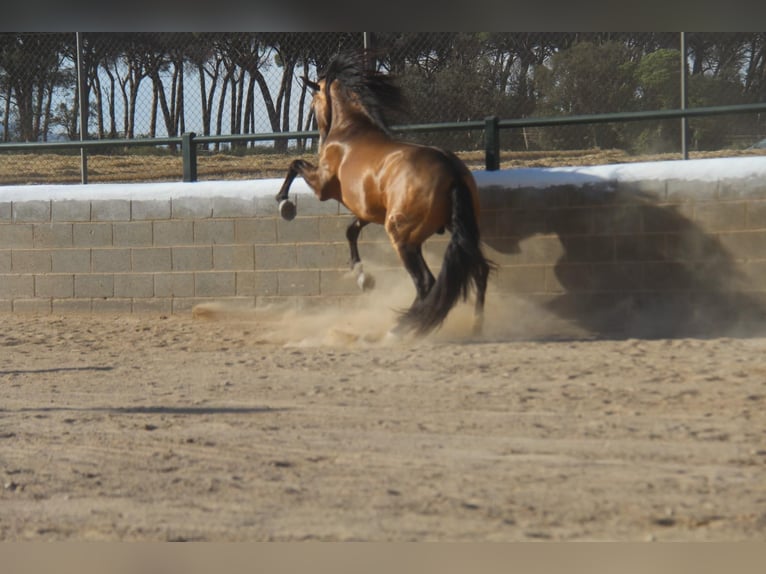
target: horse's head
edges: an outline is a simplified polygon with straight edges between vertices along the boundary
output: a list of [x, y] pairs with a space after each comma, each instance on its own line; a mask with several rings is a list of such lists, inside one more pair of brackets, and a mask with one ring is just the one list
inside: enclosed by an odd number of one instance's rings
[[331, 60], [316, 82], [304, 78], [307, 87], [313, 91], [312, 106], [320, 133], [320, 141], [324, 139], [335, 121], [341, 116], [355, 122], [362, 118], [367, 118], [374, 126], [388, 133], [388, 128], [385, 113], [395, 111], [403, 111], [406, 107], [402, 93], [390, 76], [364, 68], [364, 61], [358, 56], [340, 54]]

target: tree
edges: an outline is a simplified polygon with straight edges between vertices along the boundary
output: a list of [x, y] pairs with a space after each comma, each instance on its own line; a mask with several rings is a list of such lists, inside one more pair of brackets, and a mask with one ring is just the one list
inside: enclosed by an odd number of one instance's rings
[[[680, 108], [680, 51], [672, 49], [659, 49], [643, 56], [636, 69], [638, 108], [645, 110], [668, 109]], [[636, 131], [636, 135], [631, 147], [635, 150], [644, 152], [650, 151], [655, 153], [677, 151], [680, 140], [680, 120], [667, 120], [662, 121], [638, 124], [630, 132]]]
[[[631, 59], [625, 44], [614, 41], [609, 41], [600, 45], [589, 42], [581, 42], [552, 56], [549, 65], [538, 66], [535, 70], [536, 85], [539, 91], [537, 115], [547, 116], [591, 114], [631, 110], [636, 89], [634, 75], [635, 64]], [[610, 124], [593, 124], [584, 126], [567, 126], [550, 130], [547, 136], [549, 145], [567, 148], [612, 148], [624, 145], [622, 136], [623, 126]]]
[[[53, 90], [67, 79], [67, 74], [61, 69], [65, 51], [65, 36], [61, 34], [32, 34], [0, 33], [0, 68], [3, 72], [3, 79], [6, 86], [7, 104], [13, 104], [18, 123], [18, 137], [23, 141], [35, 141], [47, 138], [47, 128], [50, 122]], [[12, 112], [9, 107], [6, 116], [6, 130], [10, 127], [8, 119]]]

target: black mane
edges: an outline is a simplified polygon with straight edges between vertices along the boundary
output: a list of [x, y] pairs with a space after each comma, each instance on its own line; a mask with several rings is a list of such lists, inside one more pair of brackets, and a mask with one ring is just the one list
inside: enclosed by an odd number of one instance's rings
[[333, 58], [319, 77], [328, 86], [336, 79], [344, 91], [354, 93], [372, 121], [385, 132], [389, 133], [388, 113], [406, 111], [406, 102], [401, 90], [396, 84], [391, 76], [365, 68], [363, 56], [346, 53], [341, 53]]

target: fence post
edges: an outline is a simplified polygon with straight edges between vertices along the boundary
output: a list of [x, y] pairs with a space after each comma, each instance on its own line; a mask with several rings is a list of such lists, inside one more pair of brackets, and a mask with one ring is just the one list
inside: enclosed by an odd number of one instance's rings
[[499, 169], [500, 163], [499, 120], [497, 116], [490, 116], [485, 118], [485, 131], [484, 135], [485, 143], [485, 167], [487, 171], [494, 171]]
[[197, 182], [197, 153], [196, 144], [194, 140], [196, 134], [193, 132], [187, 132], [182, 135], [183, 182]]
[[[680, 69], [680, 90], [681, 109], [686, 111], [688, 102], [687, 87], [688, 73], [687, 56], [686, 39], [685, 32], [680, 32], [680, 39], [681, 64]], [[684, 160], [688, 160], [688, 117], [681, 117], [681, 141], [682, 155]]]

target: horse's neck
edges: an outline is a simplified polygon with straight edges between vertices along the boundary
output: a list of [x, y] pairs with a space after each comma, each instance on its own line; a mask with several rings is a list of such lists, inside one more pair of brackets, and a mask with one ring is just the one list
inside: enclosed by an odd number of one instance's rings
[[325, 139], [344, 139], [355, 136], [362, 135], [368, 137], [374, 134], [379, 137], [390, 138], [389, 134], [376, 123], [368, 114], [361, 110], [353, 109], [351, 110], [345, 110], [340, 114], [334, 114], [332, 123]]

